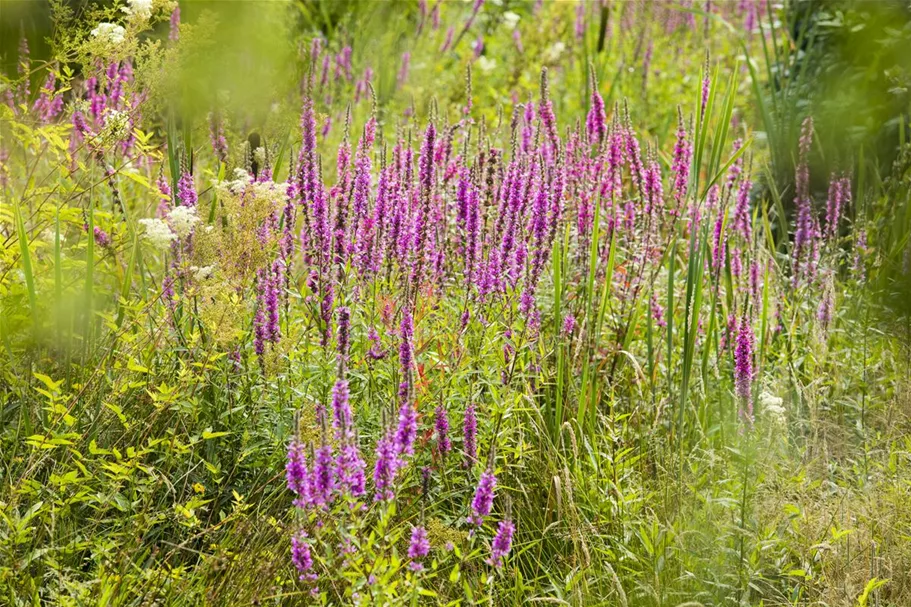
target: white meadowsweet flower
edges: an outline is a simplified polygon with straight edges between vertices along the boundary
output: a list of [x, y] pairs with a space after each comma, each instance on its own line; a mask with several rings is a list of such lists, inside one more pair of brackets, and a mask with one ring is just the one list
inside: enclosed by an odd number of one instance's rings
[[222, 181], [214, 180], [213, 184], [220, 193], [238, 193], [244, 190], [247, 185], [251, 183], [252, 179], [251, 175], [242, 168], [234, 168], [234, 179]]
[[91, 35], [95, 38], [115, 44], [119, 44], [123, 43], [125, 36], [125, 30], [122, 26], [106, 22], [98, 23], [98, 26], [91, 31]]
[[201, 267], [193, 266], [190, 269], [196, 282], [202, 282], [210, 278], [213, 274], [215, 269], [215, 265], [210, 265]]
[[566, 49], [566, 44], [560, 41], [557, 41], [548, 48], [545, 52], [545, 59], [551, 62], [555, 62], [562, 56]]
[[175, 240], [177, 236], [167, 224], [160, 219], [154, 218], [148, 218], [144, 219], [140, 219], [139, 223], [145, 227], [145, 239], [154, 247], [162, 250], [168, 248], [171, 242]]
[[511, 30], [514, 30], [520, 20], [520, 16], [516, 13], [511, 11], [507, 11], [502, 14], [506, 27]]
[[264, 147], [260, 146], [255, 149], [253, 153], [253, 158], [259, 167], [264, 167], [266, 163], [266, 151]]
[[480, 56], [477, 61], [478, 68], [483, 72], [487, 73], [493, 71], [496, 67], [496, 60], [489, 58], [485, 56]]
[[195, 224], [199, 222], [195, 207], [181, 206], [177, 206], [170, 211], [168, 215], [169, 224], [178, 237], [184, 238], [190, 235], [194, 228]]
[[783, 425], [787, 422], [786, 411], [783, 406], [783, 399], [763, 391], [759, 397], [760, 412], [766, 419], [775, 424]]
[[135, 16], [147, 21], [151, 16], [153, 7], [153, 0], [127, 0], [128, 6], [122, 8], [121, 10], [128, 15]]

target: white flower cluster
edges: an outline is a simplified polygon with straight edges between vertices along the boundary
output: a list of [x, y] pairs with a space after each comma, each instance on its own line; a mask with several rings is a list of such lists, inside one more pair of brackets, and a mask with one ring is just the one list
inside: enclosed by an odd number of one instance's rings
[[202, 282], [211, 278], [213, 274], [215, 269], [215, 265], [211, 265], [202, 267], [194, 266], [190, 267], [190, 270], [193, 274], [194, 280], [197, 282]]
[[759, 395], [760, 412], [770, 422], [777, 425], [785, 425], [787, 420], [782, 398], [764, 392]]
[[125, 30], [122, 26], [107, 22], [103, 22], [91, 31], [91, 35], [95, 38], [115, 44], [115, 45], [123, 43], [125, 36]]
[[128, 15], [137, 17], [143, 20], [147, 20], [151, 17], [153, 6], [153, 0], [127, 0], [128, 6], [122, 8], [121, 10]]
[[156, 218], [148, 218], [146, 219], [140, 219], [139, 223], [145, 227], [145, 239], [151, 243], [153, 247], [162, 250], [166, 249], [177, 236], [171, 229], [166, 222]]
[[251, 175], [242, 169], [238, 168], [234, 172], [234, 180], [213, 181], [213, 185], [218, 195], [227, 197], [232, 196], [236, 197], [242, 195], [247, 199], [253, 198], [269, 200], [272, 206], [278, 208], [284, 206], [287, 198], [287, 191], [290, 186], [289, 182], [276, 183], [268, 180], [263, 182], [254, 181]]
[[264, 167], [266, 163], [266, 151], [264, 147], [260, 146], [255, 149], [253, 153], [253, 158], [254, 160], [260, 168]]
[[556, 41], [544, 52], [545, 60], [549, 62], [557, 62], [566, 50], [566, 44], [560, 41]]
[[514, 30], [520, 20], [520, 16], [516, 13], [511, 11], [507, 11], [503, 13], [503, 19], [506, 26], [509, 30]]
[[497, 63], [495, 59], [488, 58], [487, 56], [480, 56], [477, 61], [478, 68], [484, 73], [488, 73], [496, 69]]
[[[149, 218], [138, 220], [145, 228], [145, 239], [158, 249], [165, 250], [175, 239], [189, 236], [193, 231], [194, 227], [200, 220], [194, 207], [179, 206], [170, 210], [166, 221], [155, 218]], [[208, 272], [211, 274], [211, 267]]]
[[219, 195], [230, 194], [236, 194], [241, 193], [252, 180], [252, 176], [242, 168], [234, 168], [234, 179], [221, 181], [213, 180], [213, 185]]
[[169, 212], [168, 219], [171, 227], [178, 237], [183, 238], [190, 235], [194, 228], [195, 224], [199, 222], [195, 207], [179, 206], [174, 208]]

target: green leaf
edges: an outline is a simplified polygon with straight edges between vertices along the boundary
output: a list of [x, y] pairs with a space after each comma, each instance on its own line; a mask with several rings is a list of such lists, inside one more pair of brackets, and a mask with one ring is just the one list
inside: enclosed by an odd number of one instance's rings
[[231, 432], [227, 432], [221, 431], [217, 432], [213, 432], [207, 429], [202, 432], [202, 438], [205, 440], [231, 435]]

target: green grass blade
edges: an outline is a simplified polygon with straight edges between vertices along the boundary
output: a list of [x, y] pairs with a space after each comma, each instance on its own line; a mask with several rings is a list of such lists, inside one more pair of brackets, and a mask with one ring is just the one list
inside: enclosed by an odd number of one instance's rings
[[20, 254], [22, 269], [27, 289], [34, 330], [37, 332], [39, 320], [37, 296], [29, 244], [28, 235], [25, 228], [19, 204], [15, 204], [14, 207], [16, 226], [20, 250]]

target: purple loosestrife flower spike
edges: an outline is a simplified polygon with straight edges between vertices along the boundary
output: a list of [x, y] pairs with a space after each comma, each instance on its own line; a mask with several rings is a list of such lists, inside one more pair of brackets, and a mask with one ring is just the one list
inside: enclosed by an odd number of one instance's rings
[[407, 81], [409, 72], [411, 56], [410, 52], [404, 51], [401, 57], [401, 63], [397, 78], [397, 83], [399, 88], [402, 88]]
[[436, 408], [435, 415], [435, 429], [437, 437], [437, 447], [441, 456], [444, 457], [451, 451], [451, 442], [449, 438], [449, 424], [446, 409], [441, 405]]
[[474, 405], [469, 403], [465, 410], [463, 424], [463, 448], [465, 456], [465, 467], [470, 468], [477, 459], [477, 446], [476, 442], [477, 432], [477, 422]]
[[414, 571], [421, 571], [424, 567], [419, 561], [429, 554], [430, 547], [430, 543], [428, 539], [426, 530], [420, 526], [415, 526], [412, 531], [408, 552], [408, 556], [411, 561], [409, 568]]
[[94, 229], [93, 234], [96, 244], [102, 248], [106, 248], [110, 246], [111, 240], [108, 234], [101, 228], [96, 226]]
[[792, 284], [796, 287], [802, 275], [808, 275], [811, 261], [814, 235], [814, 223], [809, 192], [809, 179], [808, 156], [812, 142], [813, 128], [813, 122], [812, 117], [808, 117], [803, 121], [799, 146], [799, 156], [795, 179], [795, 205], [797, 212], [792, 264]]
[[525, 290], [522, 295], [520, 305], [520, 311], [524, 314], [531, 312], [534, 306], [534, 299], [536, 287], [551, 250], [551, 244], [548, 240], [549, 233], [548, 216], [548, 192], [542, 175], [537, 186], [538, 190], [533, 199], [530, 230], [533, 249], [532, 262], [529, 267], [528, 277]]
[[[730, 167], [728, 171], [727, 182], [726, 182], [728, 190], [733, 191], [734, 186], [743, 169], [743, 156], [740, 156]], [[743, 140], [740, 137], [733, 142], [732, 154], [735, 154], [739, 151], [743, 144]]]
[[181, 175], [178, 181], [178, 191], [177, 196], [182, 206], [191, 207], [195, 207], [197, 203], [198, 198], [194, 183], [193, 177], [186, 169]]
[[348, 359], [350, 343], [350, 309], [347, 307], [341, 307], [337, 309], [338, 324], [337, 337], [337, 344], [339, 361], [343, 364]]
[[[298, 155], [297, 176], [299, 196], [302, 204], [309, 204], [314, 206], [314, 221], [319, 222], [320, 218], [316, 213], [315, 200], [318, 176], [318, 171], [316, 153], [316, 116], [314, 111], [312, 98], [308, 94], [304, 99], [301, 117], [301, 127], [302, 139], [301, 148]], [[328, 234], [317, 234], [318, 238], [324, 239], [328, 238]]]
[[656, 160], [651, 160], [645, 172], [644, 181], [644, 186], [646, 194], [646, 205], [645, 212], [650, 215], [662, 208], [664, 195], [660, 167]]
[[172, 43], [179, 39], [180, 15], [180, 10], [179, 6], [176, 6], [173, 11], [170, 17], [170, 22], [169, 39]]
[[449, 50], [452, 44], [455, 31], [454, 26], [450, 26], [447, 31], [445, 39], [439, 50], [440, 50], [440, 53], [444, 53]]
[[292, 537], [292, 562], [300, 574], [300, 581], [308, 580], [312, 581], [316, 579], [316, 575], [311, 571], [313, 567], [313, 562], [309, 544], [306, 540], [306, 534], [300, 533]]
[[559, 149], [559, 137], [557, 129], [556, 120], [551, 101], [549, 97], [549, 91], [547, 73], [547, 68], [542, 69], [540, 91], [541, 89], [541, 95], [539, 107], [539, 115], [548, 140], [554, 150]]
[[725, 225], [725, 209], [723, 205], [719, 205], [717, 218], [715, 223], [713, 237], [712, 270], [717, 273], [720, 269], [726, 255], [726, 237], [724, 229]]
[[734, 213], [734, 229], [742, 236], [744, 243], [750, 243], [752, 235], [751, 225], [750, 202], [750, 192], [752, 188], [752, 181], [747, 177], [741, 180], [737, 195]]
[[535, 109], [534, 102], [530, 100], [525, 104], [523, 116], [523, 125], [521, 135], [521, 149], [523, 153], [527, 154], [531, 153], [535, 129], [534, 125], [535, 121]]
[[704, 122], [708, 102], [711, 83], [709, 72], [709, 57], [707, 51], [704, 66], [702, 84], [700, 106], [700, 122]]
[[411, 281], [412, 285], [412, 294], [416, 296], [422, 276], [424, 262], [427, 255], [427, 234], [431, 220], [431, 207], [433, 196], [434, 168], [434, 148], [436, 136], [436, 130], [432, 122], [427, 126], [421, 150], [419, 170], [420, 202], [419, 213], [417, 218], [416, 237], [413, 248]]
[[866, 253], [867, 245], [867, 240], [866, 231], [861, 228], [857, 235], [854, 247], [854, 258], [853, 269], [856, 275], [857, 280], [861, 282], [865, 280], [865, 270], [864, 257]]
[[299, 496], [295, 501], [295, 505], [302, 507], [308, 503], [310, 499], [309, 480], [309, 473], [306, 462], [305, 446], [295, 438], [289, 446], [287, 455], [286, 468], [286, 479], [288, 488]]
[[400, 462], [396, 454], [392, 439], [389, 435], [385, 435], [378, 441], [375, 452], [376, 456], [374, 468], [373, 477], [375, 488], [375, 501], [386, 500], [390, 500], [394, 498], [393, 486], [396, 474], [400, 466]]
[[565, 316], [563, 320], [562, 331], [565, 338], [571, 336], [575, 328], [576, 322], [575, 317], [570, 313]]
[[398, 420], [398, 426], [394, 438], [394, 445], [396, 454], [400, 456], [404, 454], [413, 455], [414, 451], [414, 444], [417, 434], [417, 414], [413, 405], [409, 401], [405, 401], [400, 405]]
[[365, 492], [365, 469], [366, 465], [362, 458], [358, 447], [352, 442], [343, 446], [337, 460], [337, 475], [339, 484], [346, 489], [352, 497], [357, 497], [362, 496]]
[[20, 40], [17, 73], [20, 78], [20, 82], [17, 88], [16, 99], [16, 104], [23, 104], [27, 103], [30, 96], [30, 76], [31, 68], [29, 47], [26, 38], [23, 36]]
[[344, 442], [353, 437], [353, 432], [352, 413], [349, 398], [349, 388], [348, 381], [340, 378], [335, 384], [333, 388], [333, 399], [332, 403], [333, 415], [333, 428], [336, 432], [337, 439]]
[[[643, 185], [645, 177], [645, 172], [642, 161], [640, 145], [628, 116], [626, 118], [627, 124], [624, 130], [624, 137], [626, 144], [626, 151], [627, 159], [629, 163], [630, 173], [634, 188], [638, 189]], [[660, 171], [658, 180], [660, 181]]]
[[483, 523], [483, 519], [490, 513], [495, 495], [497, 480], [493, 472], [489, 470], [485, 470], [482, 474], [471, 505], [472, 513], [469, 517], [470, 522], [480, 527]]
[[312, 479], [310, 484], [312, 497], [314, 504], [320, 507], [326, 507], [331, 504], [336, 486], [335, 482], [334, 461], [332, 455], [332, 448], [328, 445], [323, 445], [316, 452], [312, 475]]
[[672, 172], [674, 176], [673, 188], [675, 203], [675, 213], [681, 212], [683, 200], [686, 198], [689, 182], [692, 148], [687, 136], [682, 110], [678, 109], [678, 129], [676, 135], [676, 140], [672, 165]]
[[846, 179], [838, 178], [834, 172], [831, 175], [827, 201], [826, 225], [825, 236], [830, 239], [836, 237], [838, 232], [838, 225], [842, 207], [844, 200], [845, 186], [849, 184]]
[[585, 6], [586, 4], [584, 0], [580, 0], [577, 4], [574, 26], [574, 31], [575, 37], [578, 42], [582, 42], [585, 34]]
[[735, 392], [741, 404], [741, 414], [747, 423], [751, 425], [753, 418], [752, 388], [753, 372], [753, 357], [754, 337], [751, 323], [748, 315], [744, 312], [737, 333], [734, 354]]
[[280, 320], [280, 301], [282, 293], [282, 289], [284, 270], [281, 260], [277, 260], [273, 263], [272, 272], [268, 274], [266, 290], [267, 328], [271, 341], [275, 343], [279, 342], [281, 337]]
[[212, 112], [209, 117], [210, 141], [216, 158], [223, 163], [227, 162], [228, 158], [228, 144], [224, 132], [224, 126], [221, 117], [218, 112]]
[[353, 253], [356, 245], [364, 248], [367, 243], [357, 243], [358, 229], [361, 219], [367, 216], [371, 183], [371, 138], [365, 126], [365, 132], [358, 144], [355, 158], [353, 192], [353, 215], [350, 228], [349, 253]]
[[406, 308], [403, 312], [403, 316], [400, 327], [400, 337], [401, 341], [399, 349], [400, 368], [403, 390], [400, 390], [400, 403], [406, 403], [409, 399], [411, 388], [411, 376], [413, 360], [412, 357], [412, 345], [414, 328], [413, 323], [413, 319], [410, 310]]
[[386, 352], [382, 347], [380, 337], [375, 328], [371, 327], [368, 330], [368, 339], [371, 343], [371, 347], [367, 353], [368, 358], [372, 360], [380, 360], [386, 357]]
[[833, 279], [830, 271], [826, 271], [823, 275], [822, 282], [822, 296], [817, 309], [817, 318], [824, 330], [828, 329], [832, 319], [834, 308], [834, 294]]
[[754, 302], [758, 302], [760, 298], [761, 289], [760, 288], [759, 271], [760, 269], [758, 261], [754, 259], [751, 263], [750, 268], [750, 294]]
[[503, 559], [508, 555], [511, 549], [512, 541], [515, 530], [514, 524], [511, 521], [507, 520], [499, 523], [497, 532], [491, 546], [491, 555], [487, 562], [492, 566], [497, 567], [501, 567], [503, 563]]
[[652, 292], [650, 303], [653, 317], [657, 326], [662, 328], [667, 326], [667, 322], [664, 318], [664, 309], [658, 301], [656, 294]]
[[476, 60], [481, 57], [485, 47], [483, 38], [480, 33], [471, 46], [473, 51], [473, 58]]
[[37, 113], [40, 120], [45, 123], [51, 122], [62, 111], [63, 105], [63, 99], [62, 95], [55, 95], [56, 76], [53, 71], [49, 70], [48, 75], [41, 89], [41, 93], [39, 97], [35, 102], [32, 109]]
[[257, 356], [262, 357], [265, 352], [265, 345], [267, 340], [264, 307], [262, 300], [257, 303], [257, 308], [254, 317], [254, 349]]

